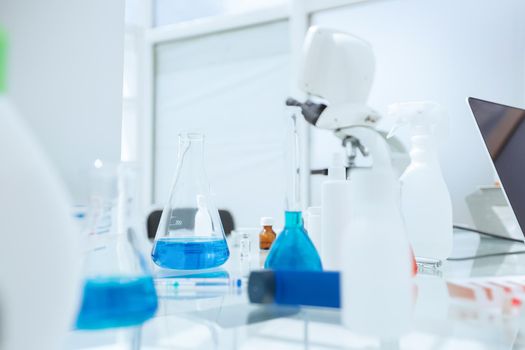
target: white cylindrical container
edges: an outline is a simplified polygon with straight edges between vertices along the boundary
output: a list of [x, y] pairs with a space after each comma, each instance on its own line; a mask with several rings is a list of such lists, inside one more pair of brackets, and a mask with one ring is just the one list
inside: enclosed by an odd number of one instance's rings
[[322, 207], [310, 207], [306, 209], [305, 222], [305, 227], [311, 240], [321, 257], [322, 255]]
[[353, 168], [350, 174], [351, 191], [350, 224], [346, 229], [340, 249], [343, 261], [341, 291], [343, 325], [357, 333], [375, 337], [387, 342], [395, 341], [410, 328], [414, 303], [411, 252], [399, 206], [399, 185], [392, 171], [386, 143], [379, 134], [371, 129], [358, 128], [353, 132], [369, 150], [374, 159], [373, 168]]
[[342, 158], [338, 153], [334, 157], [332, 166], [329, 170], [329, 179], [324, 182], [322, 186], [321, 215], [322, 259], [324, 270], [341, 270], [341, 253], [340, 249], [343, 235], [347, 230], [349, 223], [349, 210], [351, 198], [351, 187], [349, 181], [346, 180], [346, 169], [343, 164]]

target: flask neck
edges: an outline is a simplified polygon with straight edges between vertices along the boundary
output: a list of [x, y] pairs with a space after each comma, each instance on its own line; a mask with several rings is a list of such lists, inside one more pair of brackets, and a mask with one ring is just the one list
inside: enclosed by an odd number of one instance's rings
[[178, 157], [179, 167], [184, 167], [186, 173], [188, 170], [190, 173], [204, 175], [204, 135], [196, 133], [179, 134], [179, 144]]
[[189, 157], [189, 158], [202, 161], [204, 150], [204, 136], [201, 134], [191, 133], [189, 134], [183, 134], [179, 135], [179, 153], [178, 155], [179, 159], [185, 157]]
[[288, 228], [301, 228], [303, 227], [303, 223], [302, 214], [300, 211], [286, 211], [285, 214], [285, 227]]

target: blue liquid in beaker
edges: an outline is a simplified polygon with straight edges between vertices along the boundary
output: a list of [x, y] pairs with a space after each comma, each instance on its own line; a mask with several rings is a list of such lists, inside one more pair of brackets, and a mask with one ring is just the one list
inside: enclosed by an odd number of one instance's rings
[[225, 239], [217, 239], [201, 237], [194, 237], [190, 238], [161, 238], [156, 241], [152, 254], [153, 261], [159, 266], [164, 268], [186, 270], [207, 269], [219, 266], [225, 263], [229, 256], [229, 251]]
[[101, 329], [122, 327], [138, 325], [152, 317], [156, 312], [158, 303], [154, 283], [152, 278], [148, 276], [134, 278], [132, 277], [109, 277], [91, 278], [87, 280], [84, 286], [84, 291], [82, 305], [77, 319], [76, 326], [77, 329]]

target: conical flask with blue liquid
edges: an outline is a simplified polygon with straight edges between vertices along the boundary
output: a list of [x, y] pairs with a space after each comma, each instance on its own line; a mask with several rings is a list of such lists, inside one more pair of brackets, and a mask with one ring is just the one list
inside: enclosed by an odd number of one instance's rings
[[204, 163], [204, 135], [197, 133], [179, 134], [178, 157], [177, 168], [168, 200], [161, 217], [151, 255], [155, 264], [164, 269], [187, 270], [197, 270], [214, 268], [224, 264], [229, 257], [229, 251], [220, 217], [218, 211], [214, 205], [210, 193], [210, 186], [206, 175]]
[[283, 230], [277, 237], [272, 246], [268, 256], [265, 262], [265, 268], [276, 270], [303, 270], [322, 271], [322, 265], [320, 257], [315, 247], [309, 237], [303, 225], [302, 213], [299, 211], [285, 211], [285, 226]]
[[141, 235], [145, 234], [138, 223], [136, 170], [133, 164], [122, 164], [118, 166], [104, 165], [99, 162], [93, 176], [90, 206], [88, 216], [84, 270], [85, 268], [85, 280], [82, 301], [75, 328], [89, 330], [137, 326], [154, 316], [158, 305], [154, 282], [149, 267], [149, 263], [143, 254], [144, 246]]
[[301, 175], [301, 168], [299, 163], [300, 155], [300, 146], [298, 129], [296, 116], [292, 115], [291, 122], [288, 127], [287, 133], [286, 158], [286, 176], [287, 186], [286, 196], [285, 227], [273, 243], [264, 265], [265, 268], [276, 270], [307, 270], [318, 271], [322, 270], [322, 264], [321, 259], [305, 228], [300, 208], [302, 207], [300, 191]]

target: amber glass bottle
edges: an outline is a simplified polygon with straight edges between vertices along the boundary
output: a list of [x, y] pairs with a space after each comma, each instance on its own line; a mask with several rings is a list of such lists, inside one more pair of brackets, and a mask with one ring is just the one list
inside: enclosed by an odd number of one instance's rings
[[270, 249], [271, 246], [276, 237], [276, 233], [274, 232], [272, 227], [274, 223], [274, 221], [272, 217], [265, 217], [261, 218], [261, 226], [263, 226], [263, 229], [259, 235], [260, 247], [260, 249], [266, 250]]

